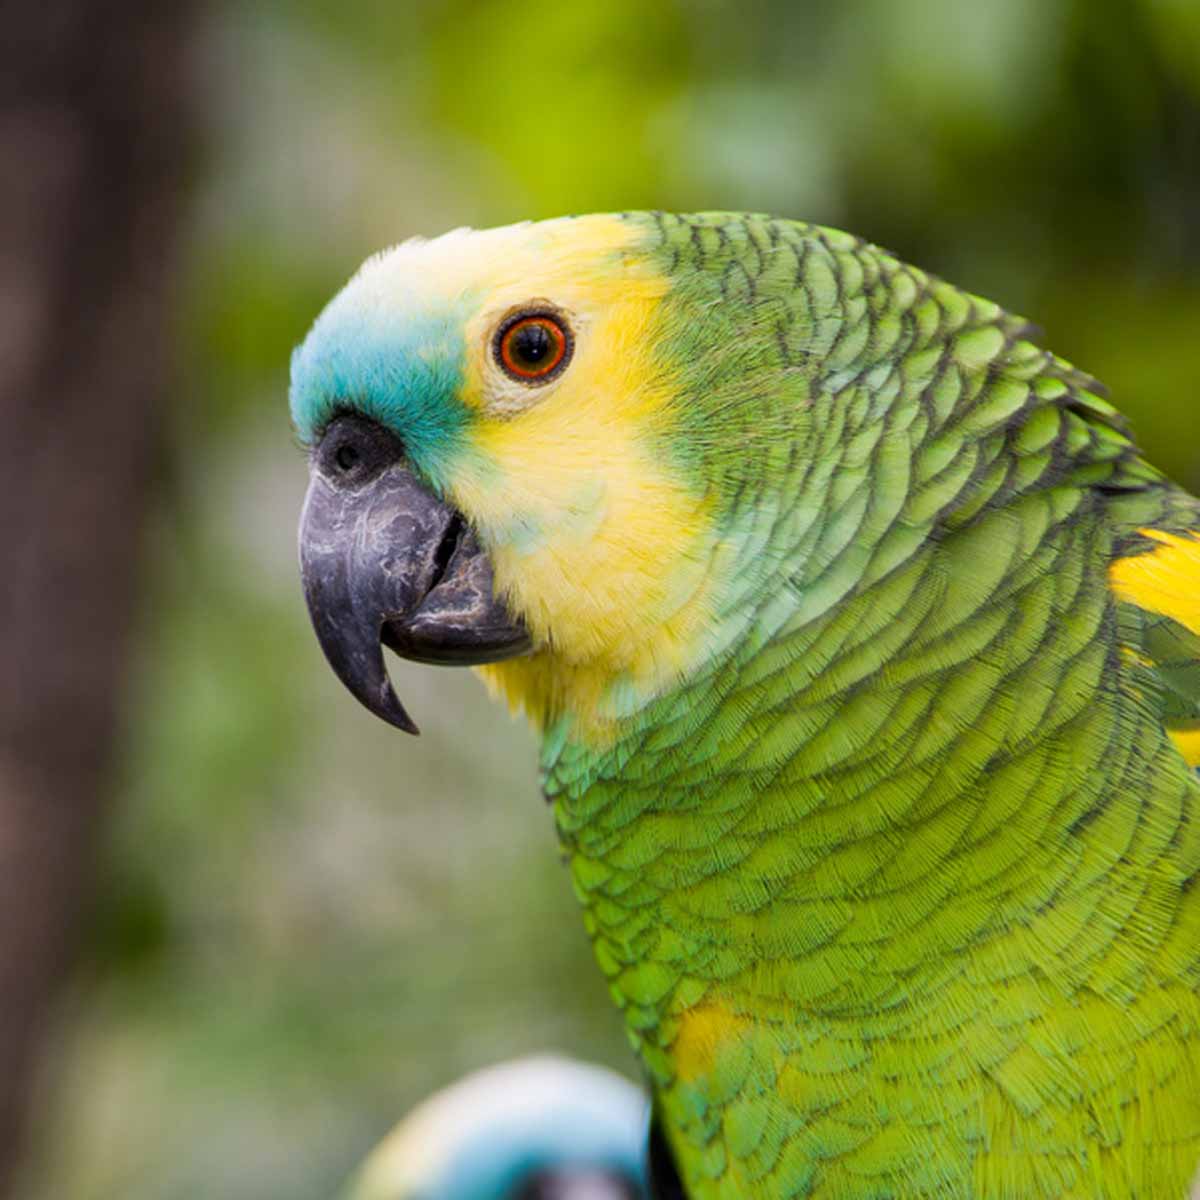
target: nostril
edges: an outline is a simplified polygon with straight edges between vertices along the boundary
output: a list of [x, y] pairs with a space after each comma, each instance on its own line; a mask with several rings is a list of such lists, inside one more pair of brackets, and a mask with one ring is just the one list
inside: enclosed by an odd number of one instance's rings
[[465, 530], [465, 522], [461, 514], [455, 512], [452, 517], [435, 551], [433, 576], [430, 585], [430, 591], [442, 581]]

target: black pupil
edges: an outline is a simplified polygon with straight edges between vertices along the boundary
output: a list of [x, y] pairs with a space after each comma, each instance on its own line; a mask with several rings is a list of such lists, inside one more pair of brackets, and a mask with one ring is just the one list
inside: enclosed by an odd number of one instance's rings
[[536, 366], [553, 355], [555, 347], [553, 339], [548, 329], [542, 323], [530, 323], [516, 330], [513, 336], [510, 353], [517, 362], [530, 366]]
[[352, 444], [344, 443], [335, 451], [335, 460], [338, 467], [344, 471], [350, 471], [359, 463], [360, 457], [358, 450]]

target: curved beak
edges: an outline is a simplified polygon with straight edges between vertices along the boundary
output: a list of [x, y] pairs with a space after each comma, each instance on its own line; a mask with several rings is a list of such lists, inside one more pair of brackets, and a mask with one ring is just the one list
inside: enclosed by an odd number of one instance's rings
[[416, 735], [418, 730], [393, 691], [383, 659], [382, 643], [408, 659], [435, 664], [474, 665], [527, 653], [532, 643], [526, 628], [494, 596], [491, 564], [463, 517], [428, 491], [402, 462], [394, 462], [357, 487], [343, 485], [314, 465], [300, 523], [300, 566], [307, 606], [320, 644], [336, 675], [365, 707], [390, 724]]

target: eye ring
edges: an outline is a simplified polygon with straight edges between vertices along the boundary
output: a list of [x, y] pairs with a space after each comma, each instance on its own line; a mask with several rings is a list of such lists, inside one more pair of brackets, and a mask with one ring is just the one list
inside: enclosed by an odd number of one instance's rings
[[493, 344], [493, 355], [500, 368], [511, 378], [527, 385], [542, 385], [561, 374], [573, 356], [574, 340], [570, 328], [561, 315], [551, 310], [538, 309], [519, 312], [506, 319], [497, 329]]

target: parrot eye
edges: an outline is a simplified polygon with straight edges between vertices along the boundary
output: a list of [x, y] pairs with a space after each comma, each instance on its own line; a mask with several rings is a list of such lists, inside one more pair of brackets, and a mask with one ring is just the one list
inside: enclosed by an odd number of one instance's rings
[[511, 377], [525, 383], [544, 383], [560, 374], [569, 361], [573, 350], [573, 339], [567, 326], [559, 315], [545, 311], [518, 313], [502, 323], [497, 331], [494, 346], [494, 355], [502, 369]]

